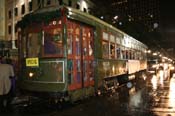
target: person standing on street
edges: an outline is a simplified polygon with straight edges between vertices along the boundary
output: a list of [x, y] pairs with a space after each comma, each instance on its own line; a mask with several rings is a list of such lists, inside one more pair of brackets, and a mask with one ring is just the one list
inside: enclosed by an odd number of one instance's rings
[[12, 85], [11, 83], [11, 79], [10, 78], [14, 77], [14, 71], [12, 65], [8, 64], [4, 64], [3, 61], [2, 56], [0, 59], [0, 111], [2, 111], [6, 110], [6, 107], [8, 110], [11, 100], [11, 96], [10, 98], [11, 94], [10, 96], [11, 93], [10, 93]]

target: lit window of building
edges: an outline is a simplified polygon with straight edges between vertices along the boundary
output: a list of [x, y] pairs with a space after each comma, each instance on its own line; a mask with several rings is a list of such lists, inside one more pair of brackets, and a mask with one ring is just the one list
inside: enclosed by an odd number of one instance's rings
[[11, 19], [12, 15], [12, 11], [10, 9], [8, 12], [8, 18]]
[[51, 4], [51, 0], [47, 0], [47, 5], [50, 5]]
[[10, 35], [12, 32], [12, 28], [10, 24], [8, 27], [8, 34]]
[[24, 3], [21, 7], [21, 14], [23, 15], [25, 12], [25, 5]]
[[17, 6], [14, 10], [15, 16], [18, 16], [18, 9]]
[[29, 11], [32, 11], [32, 1], [30, 1], [29, 4]]

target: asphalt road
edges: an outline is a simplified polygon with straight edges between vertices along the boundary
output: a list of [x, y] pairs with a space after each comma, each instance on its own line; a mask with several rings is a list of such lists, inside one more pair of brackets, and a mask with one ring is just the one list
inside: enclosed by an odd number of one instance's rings
[[[21, 97], [18, 98], [19, 101], [23, 101], [22, 104], [14, 104], [13, 109], [13, 111], [0, 114], [0, 116], [175, 116], [175, 78], [170, 78], [172, 79], [166, 78], [166, 79], [160, 75], [159, 74], [157, 75], [153, 75], [149, 77], [148, 77], [144, 80], [140, 80], [139, 79], [137, 83], [132, 83], [122, 86], [115, 90], [109, 92], [105, 94], [98, 96], [94, 96], [78, 102], [74, 104], [70, 104], [66, 103], [65, 104], [60, 106], [52, 105], [48, 105], [48, 101], [38, 101], [29, 105], [29, 104], [25, 103], [25, 99]], [[129, 85], [128, 87], [126, 86]]]

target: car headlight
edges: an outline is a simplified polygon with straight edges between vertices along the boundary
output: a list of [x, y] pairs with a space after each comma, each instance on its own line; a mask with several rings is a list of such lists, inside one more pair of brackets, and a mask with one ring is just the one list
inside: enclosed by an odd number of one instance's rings
[[171, 65], [170, 70], [174, 70], [175, 68], [173, 65], [172, 67]]

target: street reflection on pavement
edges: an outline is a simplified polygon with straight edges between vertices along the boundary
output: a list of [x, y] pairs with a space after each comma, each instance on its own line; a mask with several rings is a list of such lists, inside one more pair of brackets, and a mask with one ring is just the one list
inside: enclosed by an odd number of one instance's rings
[[175, 108], [175, 78], [171, 78], [170, 80], [170, 84], [169, 95], [169, 104], [167, 104], [173, 108]]
[[153, 75], [151, 81], [153, 88], [153, 90], [156, 90], [157, 88], [157, 80], [158, 80], [156, 75]]

